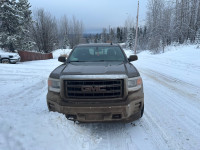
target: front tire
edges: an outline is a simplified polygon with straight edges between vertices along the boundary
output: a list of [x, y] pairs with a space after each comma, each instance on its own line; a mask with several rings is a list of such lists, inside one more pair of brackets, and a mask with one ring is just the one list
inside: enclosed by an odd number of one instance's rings
[[144, 111], [144, 104], [141, 111], [141, 118], [142, 118]]
[[10, 60], [8, 59], [3, 59], [2, 58], [1, 63], [8, 64], [10, 63]]

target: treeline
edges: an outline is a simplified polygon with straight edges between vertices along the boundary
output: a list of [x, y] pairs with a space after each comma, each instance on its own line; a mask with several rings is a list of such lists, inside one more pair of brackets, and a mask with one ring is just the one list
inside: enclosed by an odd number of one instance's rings
[[[134, 49], [136, 29], [134, 19], [128, 17], [125, 22], [123, 27], [119, 27], [115, 28], [111, 27], [107, 28], [103, 28], [101, 33], [93, 34], [85, 34], [83, 39], [83, 23], [74, 17], [69, 19], [65, 16], [61, 17], [59, 20], [43, 9], [39, 9], [33, 12], [30, 9], [30, 3], [26, 0], [0, 0], [0, 48], [13, 51], [14, 50], [36, 50], [40, 52], [48, 53], [55, 49], [62, 48], [71, 48], [80, 43], [103, 43], [107, 42], [120, 43], [125, 43], [124, 46], [129, 49]], [[165, 46], [175, 43], [182, 44], [185, 42], [190, 43], [198, 43], [200, 46], [200, 0], [148, 0], [146, 19], [145, 25], [138, 28], [137, 50], [143, 50], [148, 49], [157, 52], [161, 50], [164, 51]]]
[[200, 41], [199, 37], [200, 33], [200, 0], [170, 0], [172, 1], [166, 0], [149, 0], [148, 2], [147, 13], [146, 18], [147, 16], [146, 24], [147, 28], [148, 44], [148, 48], [156, 51], [160, 49], [162, 46], [163, 50], [166, 45], [169, 45], [174, 42], [181, 44], [185, 42], [190, 43], [199, 43]]
[[[164, 51], [165, 46], [173, 44], [181, 44], [186, 43], [188, 44], [195, 43], [200, 45], [200, 0], [148, 0], [147, 8], [146, 21], [145, 26], [138, 28], [138, 42], [137, 49], [143, 49], [141, 50], [148, 49], [157, 52]], [[125, 27], [112, 28], [106, 29], [105, 27], [102, 31], [102, 33], [94, 35], [90, 35], [87, 40], [89, 42], [104, 42], [108, 41], [124, 43], [126, 44], [126, 48], [133, 49], [134, 47], [136, 30], [134, 21], [130, 18], [128, 18], [125, 23]]]
[[[110, 27], [109, 29], [103, 28], [101, 33], [93, 34], [89, 34], [85, 35], [86, 41], [88, 43], [124, 43], [125, 48], [129, 49], [133, 49], [134, 47], [135, 42], [135, 38], [136, 30], [134, 26], [130, 27], [131, 28], [124, 26], [126, 27], [120, 27], [114, 28]], [[137, 48], [140, 49], [144, 49], [148, 48], [146, 46], [147, 37], [146, 34], [147, 28], [145, 27], [139, 27], [138, 30], [138, 40], [139, 42]]]
[[0, 3], [0, 47], [4, 49], [12, 51], [17, 50], [35, 50], [46, 53], [53, 51], [54, 49], [72, 47], [80, 43], [83, 33], [83, 26], [82, 22], [73, 17], [69, 19], [65, 16], [58, 20], [48, 12], [43, 9], [38, 9], [33, 14], [30, 8], [30, 3], [26, 0], [2, 0]]

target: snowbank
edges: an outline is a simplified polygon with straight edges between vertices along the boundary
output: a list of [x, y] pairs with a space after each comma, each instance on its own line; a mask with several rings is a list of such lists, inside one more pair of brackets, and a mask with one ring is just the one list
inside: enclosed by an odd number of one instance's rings
[[1, 48], [0, 51], [0, 53], [3, 53], [4, 52]]
[[196, 49], [196, 45], [183, 45], [185, 46], [167, 47], [167, 51], [164, 53], [154, 55], [152, 54], [148, 51], [144, 51], [138, 54], [138, 60], [140, 60], [133, 63], [137, 66], [139, 63], [139, 67], [146, 68], [151, 68], [151, 69], [178, 79], [183, 80], [189, 83], [191, 83], [195, 85], [200, 85], [199, 74], [200, 76], [200, 49]]

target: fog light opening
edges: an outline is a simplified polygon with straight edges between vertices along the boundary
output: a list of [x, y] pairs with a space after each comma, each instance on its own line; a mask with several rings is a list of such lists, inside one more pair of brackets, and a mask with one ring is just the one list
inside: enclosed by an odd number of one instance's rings
[[120, 114], [113, 114], [112, 117], [112, 119], [121, 119], [122, 117], [122, 115]]
[[54, 111], [55, 109], [55, 105], [50, 103], [48, 103], [48, 106], [50, 111]]
[[142, 104], [142, 102], [139, 102], [135, 104], [136, 107], [141, 108]]

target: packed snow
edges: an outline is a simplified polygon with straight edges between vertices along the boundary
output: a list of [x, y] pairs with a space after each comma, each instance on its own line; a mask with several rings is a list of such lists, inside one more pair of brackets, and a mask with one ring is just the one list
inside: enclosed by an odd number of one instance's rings
[[[138, 54], [139, 60], [133, 63], [140, 72], [143, 79], [145, 100], [145, 109], [143, 118], [128, 124], [120, 123], [98, 123], [76, 124], [67, 120], [63, 114], [53, 112], [49, 112], [46, 104], [47, 84], [48, 77], [51, 71], [61, 63], [57, 61], [58, 56], [64, 53], [69, 54], [71, 50], [58, 50], [54, 52], [54, 59], [48, 60], [26, 62], [14, 64], [0, 64], [0, 150], [60, 150], [64, 149], [71, 150], [134, 150], [153, 150], [157, 149], [168, 150], [196, 150], [200, 148], [200, 81], [199, 77], [200, 73], [200, 49], [196, 49], [194, 45], [186, 46], [168, 47], [166, 53], [154, 55], [147, 51]], [[127, 57], [134, 52], [129, 50], [125, 50]]]

